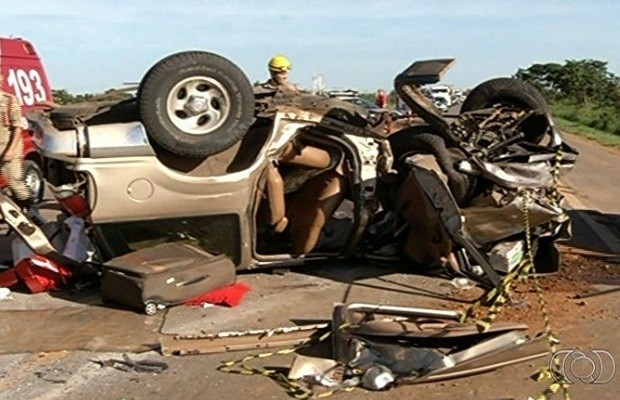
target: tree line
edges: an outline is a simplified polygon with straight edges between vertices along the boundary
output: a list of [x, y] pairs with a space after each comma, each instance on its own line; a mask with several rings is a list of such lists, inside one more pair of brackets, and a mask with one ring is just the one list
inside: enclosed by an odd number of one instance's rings
[[[538, 63], [517, 71], [514, 77], [527, 81], [536, 87], [547, 99], [555, 116], [584, 125], [615, 134], [620, 136], [620, 78], [608, 70], [608, 62], [592, 59], [567, 60], [563, 63]], [[65, 90], [52, 90], [55, 103], [62, 104], [102, 101], [116, 101], [131, 98], [131, 94], [123, 90], [111, 89], [101, 93], [74, 95]], [[363, 93], [359, 95], [373, 101], [375, 93]], [[392, 101], [395, 97], [391, 91], [389, 97]]]
[[514, 76], [530, 83], [539, 89], [547, 99], [555, 116], [613, 134], [620, 135], [620, 78], [608, 70], [608, 62], [597, 60], [586, 59], [582, 60], [567, 60], [563, 64], [555, 63], [534, 64], [525, 69], [519, 69]]

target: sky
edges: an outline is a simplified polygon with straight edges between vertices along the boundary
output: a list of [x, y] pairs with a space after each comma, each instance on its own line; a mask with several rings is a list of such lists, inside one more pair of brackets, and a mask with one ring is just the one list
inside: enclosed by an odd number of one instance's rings
[[562, 62], [569, 59], [594, 59], [607, 61], [611, 72], [620, 76], [620, 0], [488, 0], [470, 1], [312, 0], [224, 1], [194, 0], [2, 0], [0, 15], [0, 37], [21, 37], [32, 42], [42, 59], [53, 89], [64, 89], [73, 94], [102, 92], [120, 86], [125, 82], [138, 82], [151, 66], [165, 56], [185, 50], [205, 50], [225, 56], [242, 68], [252, 82], [267, 79], [266, 61], [275, 54], [284, 54], [293, 62], [291, 80], [304, 88], [312, 88], [312, 77], [320, 73], [328, 89], [351, 88], [369, 92], [379, 88], [392, 89], [394, 77], [415, 60], [454, 57], [457, 61], [443, 78], [443, 82], [465, 89], [490, 78], [513, 75], [519, 68], [526, 68], [535, 63]]

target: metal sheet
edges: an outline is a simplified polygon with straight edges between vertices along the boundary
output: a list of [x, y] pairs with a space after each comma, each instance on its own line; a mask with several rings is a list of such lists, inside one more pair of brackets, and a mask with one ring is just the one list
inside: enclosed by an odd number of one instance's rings
[[475, 358], [457, 365], [453, 367], [435, 371], [422, 377], [409, 379], [403, 379], [399, 383], [421, 383], [451, 379], [463, 377], [488, 372], [506, 366], [515, 364], [546, 356], [549, 354], [547, 339], [542, 336], [537, 338], [527, 341], [519, 345], [483, 356]]
[[[451, 338], [471, 336], [476, 336], [480, 335], [478, 328], [473, 324], [464, 325], [434, 324], [427, 324], [411, 321], [368, 321], [355, 330], [355, 335], [368, 335], [388, 337], [411, 338], [426, 338], [430, 337], [451, 339]], [[497, 322], [486, 332], [490, 334], [511, 331], [523, 331], [527, 329], [527, 325], [521, 324], [502, 323]]]
[[215, 335], [195, 336], [165, 336], [161, 338], [161, 350], [163, 355], [183, 355], [220, 353], [234, 351], [271, 348], [292, 346], [296, 346], [310, 342], [321, 332], [326, 330], [329, 324], [317, 324], [308, 326], [290, 327], [294, 331], [278, 330], [263, 330]]

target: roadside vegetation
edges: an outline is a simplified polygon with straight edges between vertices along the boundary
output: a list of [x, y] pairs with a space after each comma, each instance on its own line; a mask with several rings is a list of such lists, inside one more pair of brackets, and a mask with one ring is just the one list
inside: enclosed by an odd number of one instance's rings
[[127, 99], [131, 97], [131, 94], [124, 90], [112, 89], [106, 91], [102, 93], [86, 94], [82, 94], [74, 95], [63, 89], [59, 90], [52, 90], [53, 97], [55, 103], [62, 105], [90, 102], [94, 102], [117, 101]]
[[609, 71], [606, 62], [597, 60], [569, 60], [562, 64], [555, 63], [535, 64], [526, 69], [519, 69], [515, 76], [532, 84], [538, 88], [548, 100], [551, 110], [561, 129], [588, 137], [606, 145], [620, 147], [620, 78]]
[[[620, 147], [620, 78], [608, 70], [607, 62], [588, 59], [586, 60], [567, 60], [563, 64], [555, 63], [534, 64], [525, 69], [520, 69], [516, 72], [515, 77], [525, 80], [539, 89], [548, 100], [552, 113], [561, 129], [568, 132], [579, 134], [609, 146]], [[132, 97], [127, 91], [111, 89], [102, 93], [73, 95], [64, 90], [53, 90], [54, 99], [57, 104], [72, 104], [86, 102], [117, 101]], [[376, 93], [360, 93], [359, 96], [374, 102]], [[395, 106], [395, 94], [392, 90], [389, 96], [391, 108]]]

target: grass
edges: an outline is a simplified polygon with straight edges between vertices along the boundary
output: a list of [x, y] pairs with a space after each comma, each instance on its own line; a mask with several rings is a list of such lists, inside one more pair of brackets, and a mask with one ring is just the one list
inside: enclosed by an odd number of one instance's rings
[[578, 135], [594, 140], [603, 145], [611, 147], [620, 148], [620, 136], [583, 125], [577, 122], [570, 121], [556, 116], [554, 119], [561, 131]]
[[551, 103], [551, 109], [557, 123], [561, 130], [583, 136], [594, 140], [605, 146], [620, 147], [620, 110], [617, 106], [590, 106], [578, 105], [565, 101], [558, 101]]

